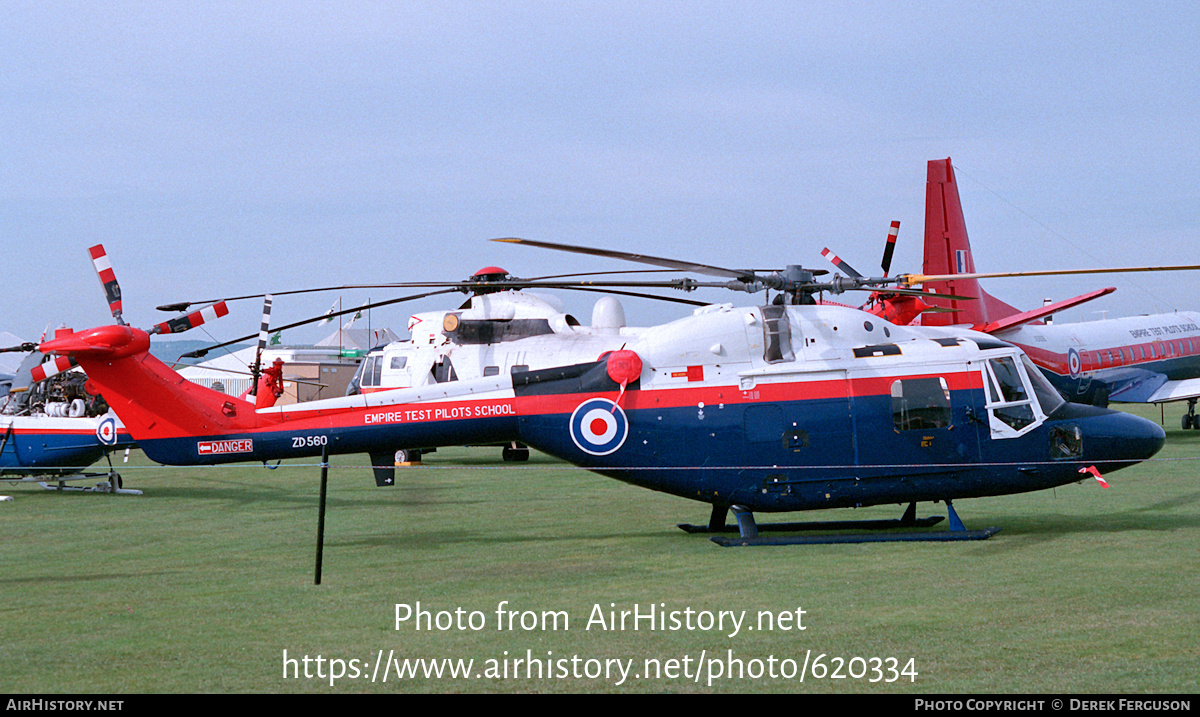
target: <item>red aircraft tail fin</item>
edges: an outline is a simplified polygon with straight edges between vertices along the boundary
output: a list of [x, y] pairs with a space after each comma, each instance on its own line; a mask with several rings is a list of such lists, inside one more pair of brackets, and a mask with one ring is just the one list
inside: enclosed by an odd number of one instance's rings
[[129, 326], [112, 325], [75, 333], [65, 331], [39, 346], [40, 352], [74, 356], [88, 376], [89, 380], [119, 416], [136, 441], [196, 435], [203, 436], [250, 430], [268, 421], [255, 413], [253, 404], [187, 381], [172, 369], [149, 353], [149, 337], [146, 332]]
[[[951, 159], [928, 161], [923, 274], [963, 274], [976, 272], [968, 237]], [[939, 282], [929, 282], [923, 285], [927, 291], [978, 298], [971, 300], [929, 300], [931, 304], [954, 309], [954, 313], [928, 313], [922, 316], [922, 324], [933, 325], [970, 324], [975, 325], [986, 324], [1019, 313], [1019, 310], [993, 297], [983, 290], [976, 278]]]

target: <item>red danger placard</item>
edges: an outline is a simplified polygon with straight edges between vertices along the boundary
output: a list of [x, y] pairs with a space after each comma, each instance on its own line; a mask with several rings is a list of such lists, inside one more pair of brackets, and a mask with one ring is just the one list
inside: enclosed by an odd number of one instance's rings
[[253, 439], [238, 439], [236, 440], [212, 441], [197, 442], [199, 455], [209, 455], [253, 452]]

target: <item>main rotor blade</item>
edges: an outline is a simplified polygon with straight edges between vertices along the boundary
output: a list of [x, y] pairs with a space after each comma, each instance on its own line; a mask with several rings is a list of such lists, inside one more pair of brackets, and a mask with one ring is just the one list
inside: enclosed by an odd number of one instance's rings
[[709, 305], [713, 302], [704, 302], [675, 297], [648, 294], [637, 292], [632, 292], [606, 288], [597, 288], [578, 286], [576, 287], [558, 287], [571, 290], [609, 294], [614, 294], [638, 298], [642, 298], [654, 300], [658, 300], [700, 307]]
[[619, 259], [677, 270], [740, 280], [748, 283], [759, 279], [758, 275], [746, 270], [734, 270], [697, 263], [610, 250], [509, 237], [493, 239], [492, 241], [523, 245], [594, 256]]
[[977, 300], [978, 297], [936, 293], [919, 289], [914, 289], [895, 287], [877, 288], [873, 288], [869, 286], [855, 287], [856, 290], [866, 290], [875, 291], [881, 294], [900, 294], [919, 297], [927, 299], [941, 299], [967, 301]]
[[209, 304], [222, 301], [226, 302], [249, 299], [263, 299], [268, 296], [277, 296], [358, 289], [410, 288], [414, 286], [448, 286], [446, 282], [440, 283], [410, 284], [397, 283], [379, 284], [360, 284], [344, 285], [254, 294], [199, 301], [188, 301], [178, 302], [157, 306], [156, 309], [162, 311], [183, 311], [196, 304]]
[[[457, 289], [443, 289], [437, 291], [397, 298], [385, 301], [372, 303], [337, 312], [325, 314], [276, 328], [273, 330], [279, 332], [312, 323], [367, 309], [426, 298], [431, 296], [455, 292]], [[257, 332], [252, 334], [201, 349], [181, 355], [180, 358], [201, 358], [212, 350], [251, 340], [258, 336]]]
[[824, 248], [821, 252], [822, 256], [832, 263], [836, 267], [845, 273], [848, 277], [856, 279], [863, 278], [863, 275], [854, 269], [846, 262], [836, 255], [828, 248]]
[[669, 273], [680, 271], [675, 269], [645, 269], [643, 270], [623, 270], [591, 272], [577, 272], [565, 274], [549, 275], [540, 276], [523, 279], [512, 277], [512, 280], [535, 281], [540, 281], [552, 279], [567, 279], [577, 277], [634, 274]]
[[1111, 268], [1064, 270], [1041, 270], [1021, 272], [1002, 272], [930, 275], [918, 274], [912, 274], [896, 277], [903, 285], [908, 286], [930, 282], [940, 282], [969, 279], [1071, 275], [1146, 272], [1171, 271], [1189, 271], [1200, 270], [1200, 265], [1174, 265], [1176, 266]]

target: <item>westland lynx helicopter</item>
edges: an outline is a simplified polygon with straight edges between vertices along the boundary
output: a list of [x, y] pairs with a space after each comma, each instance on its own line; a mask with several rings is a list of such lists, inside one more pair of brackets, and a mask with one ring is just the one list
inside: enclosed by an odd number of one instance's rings
[[[608, 477], [712, 505], [709, 524], [688, 529], [721, 533], [732, 510], [741, 537], [722, 544], [766, 543], [753, 514], [908, 503], [904, 516], [887, 527], [927, 527], [942, 518], [916, 519], [917, 501], [946, 501], [951, 530], [825, 538], [819, 540], [907, 539], [952, 540], [987, 538], [999, 529], [967, 530], [952, 508], [955, 499], [1032, 491], [1075, 482], [1088, 470], [1110, 472], [1147, 459], [1162, 446], [1165, 435], [1156, 424], [1128, 414], [1064, 402], [1015, 346], [964, 329], [899, 326], [857, 309], [813, 303], [817, 292], [878, 287], [863, 281], [816, 282], [813, 272], [794, 266], [778, 273], [744, 271], [523, 240], [511, 242], [640, 260], [729, 279], [712, 285], [688, 280], [639, 284], [681, 288], [704, 285], [778, 293], [777, 301], [757, 306], [710, 305], [699, 308], [692, 315], [629, 335], [596, 333], [576, 336], [583, 359], [543, 368], [296, 404], [261, 407], [190, 383], [148, 353], [149, 333], [121, 324], [59, 335], [39, 350], [75, 357], [151, 459], [168, 465], [192, 465], [367, 452], [376, 466], [389, 465], [396, 448], [519, 442]], [[509, 342], [515, 351], [537, 335]]]

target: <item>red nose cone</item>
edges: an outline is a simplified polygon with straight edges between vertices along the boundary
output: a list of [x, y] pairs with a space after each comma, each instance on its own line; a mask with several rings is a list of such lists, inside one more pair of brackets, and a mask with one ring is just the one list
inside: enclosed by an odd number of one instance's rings
[[636, 352], [628, 350], [618, 350], [607, 354], [607, 362], [606, 367], [609, 377], [615, 382], [623, 386], [639, 379], [642, 369], [642, 361]]

